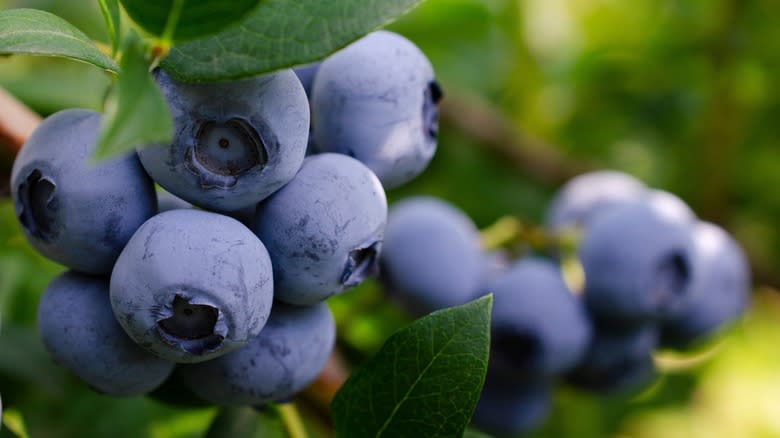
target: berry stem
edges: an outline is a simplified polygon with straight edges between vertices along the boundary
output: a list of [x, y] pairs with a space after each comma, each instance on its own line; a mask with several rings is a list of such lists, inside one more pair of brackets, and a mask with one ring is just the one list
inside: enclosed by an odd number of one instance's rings
[[161, 36], [161, 38], [164, 44], [169, 47], [172, 45], [174, 34], [180, 18], [184, 3], [184, 0], [174, 0], [169, 13], [164, 30]]
[[277, 405], [278, 412], [287, 430], [289, 438], [308, 438], [302, 419], [294, 403], [282, 403]]
[[0, 145], [4, 152], [10, 153], [12, 157], [18, 152], [22, 145], [30, 134], [38, 125], [41, 121], [41, 117], [19, 101], [5, 90], [0, 87], [0, 108], [2, 108], [2, 114], [0, 114]]

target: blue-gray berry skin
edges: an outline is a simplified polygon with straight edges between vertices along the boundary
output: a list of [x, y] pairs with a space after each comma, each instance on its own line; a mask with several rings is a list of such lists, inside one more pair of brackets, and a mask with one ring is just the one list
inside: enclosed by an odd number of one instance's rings
[[292, 181], [258, 206], [253, 230], [268, 248], [273, 263], [275, 286], [275, 298], [291, 304], [311, 305], [359, 284], [365, 279], [377, 274], [378, 262], [387, 216], [387, 203], [382, 186], [374, 174], [360, 162], [345, 155], [327, 153], [307, 157], [301, 169]]
[[82, 272], [94, 274], [108, 274], [124, 246], [139, 226], [156, 212], [157, 208], [154, 185], [143, 169], [134, 153], [127, 154], [97, 163], [91, 162], [101, 121], [101, 115], [90, 110], [68, 109], [57, 113], [45, 119], [26, 141], [14, 163], [11, 180], [14, 207], [25, 237], [43, 255], [57, 262]]
[[40, 300], [37, 317], [38, 328], [45, 347], [56, 362], [73, 373], [91, 387], [99, 392], [115, 396], [134, 396], [144, 394], [154, 389], [166, 379], [174, 368], [174, 363], [159, 358], [142, 349], [130, 339], [114, 318], [109, 297], [109, 281], [107, 277], [96, 277], [69, 271], [51, 281]]
[[645, 194], [647, 189], [644, 184], [632, 176], [622, 172], [611, 170], [604, 170], [586, 173], [573, 178], [560, 189], [551, 202], [546, 217], [546, 225], [550, 230], [560, 231], [570, 228], [585, 228], [592, 219], [613, 206], [641, 199]]
[[212, 403], [201, 398], [194, 393], [183, 380], [181, 370], [184, 365], [177, 365], [169, 377], [159, 386], [147, 394], [148, 397], [158, 402], [177, 407], [188, 408], [208, 408], [212, 406]]
[[240, 349], [210, 361], [181, 367], [181, 376], [188, 387], [200, 397], [217, 405], [259, 405], [273, 401], [287, 400], [308, 386], [320, 373], [326, 364], [335, 343], [335, 324], [330, 311], [324, 302], [309, 306], [295, 306], [276, 302], [267, 324], [260, 334]]
[[473, 425], [485, 432], [500, 436], [514, 436], [534, 429], [542, 425], [547, 418], [552, 407], [552, 398], [551, 389], [548, 382], [542, 381], [531, 381], [519, 383], [503, 380], [499, 377], [488, 375], [478, 403], [472, 418]]
[[313, 133], [317, 147], [321, 152], [337, 152], [355, 157], [374, 171], [385, 188], [394, 188], [414, 178], [425, 169], [435, 153], [438, 133], [438, 103], [443, 93], [435, 80], [433, 68], [427, 58], [412, 42], [397, 34], [386, 31], [376, 31], [325, 59], [321, 64], [313, 85], [312, 98]]
[[194, 208], [192, 204], [165, 191], [157, 191], [157, 195], [158, 213], [160, 213], [171, 210], [180, 209], [189, 209]]
[[697, 217], [690, 207], [681, 199], [672, 193], [661, 190], [649, 190], [646, 194], [642, 201], [647, 203], [664, 219], [674, 223], [692, 225], [697, 221]]
[[131, 239], [117, 261], [111, 277], [111, 303], [117, 319], [130, 336], [143, 347], [161, 357], [176, 362], [189, 363], [207, 360], [239, 348], [260, 332], [270, 312], [273, 296], [273, 280], [271, 262], [264, 246], [251, 231], [239, 222], [226, 216], [194, 209], [190, 210], [172, 210], [155, 216], [146, 222]]
[[308, 97], [311, 98], [311, 94], [314, 81], [318, 71], [321, 64], [319, 61], [314, 63], [308, 64], [298, 67], [294, 68], [293, 70], [300, 81]]
[[439, 309], [463, 304], [471, 300], [479, 289], [485, 262], [481, 248], [479, 231], [469, 217], [457, 208], [442, 199], [421, 196], [405, 199], [391, 206], [388, 215], [388, 220], [380, 260], [381, 264], [380, 275], [387, 285], [387, 289], [408, 310], [417, 315], [423, 315]]
[[586, 350], [591, 337], [591, 327], [583, 305], [569, 290], [557, 265], [540, 258], [525, 258], [517, 262], [504, 273], [496, 277], [485, 285], [484, 292], [493, 292], [494, 298], [491, 325], [491, 346], [490, 369], [505, 379], [526, 380], [535, 376], [556, 376], [576, 365]]
[[171, 144], [143, 146], [138, 149], [139, 157], [150, 176], [166, 190], [187, 201], [204, 208], [220, 211], [235, 211], [255, 204], [277, 190], [292, 178], [300, 167], [306, 149], [309, 126], [309, 107], [305, 92], [291, 69], [239, 81], [203, 84], [188, 84], [177, 82], [159, 68], [155, 73], [155, 77], [167, 101], [174, 120], [175, 135]]
[[[311, 103], [313, 83], [320, 66], [320, 62], [313, 63], [298, 67], [293, 69], [296, 75], [300, 81], [305, 91], [310, 103]], [[308, 142], [306, 152], [306, 156], [313, 155], [320, 152], [316, 145], [313, 134], [313, 121], [311, 121], [310, 125]]]
[[717, 225], [706, 222], [698, 222], [692, 229], [694, 249], [693, 254], [694, 267], [690, 293], [679, 310], [662, 324], [662, 342], [666, 345], [676, 347], [684, 347], [711, 335], [743, 314], [749, 305], [751, 284], [749, 264], [743, 251], [737, 242], [725, 231]]
[[607, 393], [621, 393], [637, 391], [652, 382], [656, 376], [656, 372], [652, 355], [658, 344], [658, 328], [654, 325], [644, 325], [629, 329], [621, 327], [597, 327], [587, 352], [577, 367], [566, 376], [567, 382], [578, 388], [589, 391]]
[[596, 319], [617, 322], [627, 325], [636, 325], [650, 320], [659, 321], [679, 308], [689, 292], [693, 269], [691, 249], [692, 244], [689, 226], [664, 219], [646, 202], [623, 204], [601, 215], [589, 225], [578, 250], [578, 255], [585, 273], [585, 303]]

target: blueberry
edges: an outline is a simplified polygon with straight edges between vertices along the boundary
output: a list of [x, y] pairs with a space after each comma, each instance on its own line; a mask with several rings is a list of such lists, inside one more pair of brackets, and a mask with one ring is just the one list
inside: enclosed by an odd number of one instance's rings
[[267, 247], [273, 262], [275, 286], [275, 298], [291, 304], [306, 305], [314, 304], [360, 283], [366, 278], [377, 273], [378, 257], [387, 218], [387, 205], [383, 188], [374, 174], [357, 160], [344, 155], [328, 153], [307, 157], [301, 169], [291, 182], [258, 206], [253, 229]]
[[438, 309], [464, 304], [472, 299], [480, 286], [484, 260], [481, 248], [479, 231], [469, 217], [451, 204], [437, 198], [420, 196], [406, 199], [395, 204], [390, 208], [380, 261], [382, 278], [387, 285], [386, 289], [410, 311], [417, 315], [423, 315]]
[[269, 314], [273, 296], [273, 282], [271, 262], [264, 246], [250, 230], [232, 218], [199, 210], [172, 210], [155, 216], [142, 225], [129, 242], [117, 261], [111, 277], [111, 303], [118, 321], [132, 338], [144, 348], [165, 359], [184, 363], [208, 360], [238, 348], [260, 332]]
[[158, 213], [160, 213], [171, 210], [180, 209], [189, 209], [193, 208], [192, 204], [167, 192], [163, 191], [158, 191], [157, 195]]
[[137, 153], [147, 171], [158, 184], [178, 197], [201, 207], [219, 211], [235, 211], [255, 204], [277, 190], [293, 177], [301, 165], [307, 144], [309, 121], [309, 109], [304, 89], [291, 69], [240, 81], [203, 84], [187, 84], [177, 82], [158, 68], [155, 77], [167, 101], [174, 119], [175, 135], [171, 144], [140, 147]]
[[412, 42], [397, 34], [386, 31], [376, 31], [322, 61], [314, 82], [312, 94], [312, 116], [316, 145], [322, 152], [337, 152], [357, 158], [374, 171], [386, 188], [396, 187], [414, 178], [425, 169], [435, 153], [438, 131], [438, 103], [443, 93], [435, 80], [433, 69], [427, 58]]
[[158, 402], [177, 407], [188, 408], [208, 408], [212, 406], [211, 403], [197, 396], [187, 385], [182, 377], [181, 373], [182, 365], [178, 365], [174, 369], [171, 375], [159, 386], [147, 394], [148, 397]]
[[591, 332], [590, 324], [582, 304], [569, 290], [564, 281], [558, 266], [544, 259], [529, 257], [518, 261], [504, 273], [486, 284], [483, 290], [494, 294], [491, 328], [491, 344], [490, 367], [492, 371], [506, 379], [526, 380], [531, 376], [555, 376], [576, 365], [587, 348]]
[[552, 406], [551, 389], [545, 381], [531, 381], [519, 383], [502, 380], [488, 374], [478, 403], [472, 417], [472, 423], [481, 430], [499, 436], [515, 436], [539, 427], [547, 418]]
[[661, 190], [649, 190], [646, 194], [643, 200], [649, 204], [661, 217], [674, 223], [692, 225], [697, 219], [695, 214], [685, 202], [675, 195], [669, 192]]
[[293, 69], [293, 70], [300, 81], [308, 97], [311, 98], [311, 93], [314, 81], [320, 66], [321, 62], [314, 62], [316, 63], [307, 64]]
[[109, 281], [107, 277], [96, 277], [69, 271], [51, 281], [40, 300], [37, 318], [38, 326], [44, 345], [55, 361], [99, 392], [116, 396], [132, 396], [147, 393], [162, 383], [174, 369], [174, 363], [159, 358], [147, 352], [133, 342], [114, 318], [109, 298]]
[[597, 326], [587, 352], [575, 369], [566, 376], [566, 380], [574, 386], [588, 391], [608, 393], [631, 392], [641, 389], [653, 381], [656, 375], [652, 354], [658, 343], [658, 331], [656, 325], [642, 325], [631, 329]]
[[750, 271], [746, 257], [739, 245], [726, 231], [714, 224], [706, 222], [698, 222], [693, 228], [693, 274], [690, 293], [679, 310], [669, 317], [662, 326], [662, 341], [665, 346], [683, 347], [711, 335], [723, 326], [739, 317], [747, 309], [750, 299]]
[[200, 397], [218, 405], [259, 405], [272, 401], [287, 400], [310, 384], [320, 373], [326, 364], [335, 343], [335, 324], [330, 311], [325, 303], [319, 303], [312, 306], [294, 306], [276, 302], [266, 325], [260, 334], [240, 349], [210, 361], [181, 367], [182, 379], [191, 390]]
[[605, 170], [591, 172], [577, 176], [566, 183], [554, 197], [550, 204], [546, 219], [546, 225], [550, 230], [560, 231], [567, 228], [584, 228], [595, 217], [612, 206], [619, 205], [626, 202], [638, 200], [645, 195], [646, 186], [631, 175], [617, 171]]
[[689, 290], [692, 274], [691, 238], [688, 226], [666, 220], [648, 203], [638, 202], [617, 206], [600, 215], [588, 226], [578, 251], [585, 275], [585, 300], [588, 308], [596, 318], [632, 325], [651, 320], [658, 321], [680, 306]]
[[59, 112], [45, 119], [28, 139], [15, 160], [11, 181], [14, 206], [25, 236], [32, 246], [45, 256], [69, 267], [87, 273], [108, 274], [120, 252], [137, 228], [157, 211], [154, 184], [145, 173], [134, 153], [128, 154], [95, 164], [90, 161], [96, 147], [101, 115], [89, 110], [71, 109]]
[[[313, 83], [320, 66], [320, 61], [295, 68], [294, 71], [302, 85], [310, 102], [311, 102], [312, 91]], [[316, 145], [313, 134], [313, 121], [311, 121], [310, 125], [308, 142], [306, 152], [306, 156], [312, 155], [320, 152]]]

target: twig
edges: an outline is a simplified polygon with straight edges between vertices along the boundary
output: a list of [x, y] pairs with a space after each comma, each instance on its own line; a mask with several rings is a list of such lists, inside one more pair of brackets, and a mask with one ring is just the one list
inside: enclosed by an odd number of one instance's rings
[[0, 87], [0, 147], [12, 157], [17, 153], [27, 138], [38, 125], [41, 121], [41, 117]]
[[41, 120], [40, 116], [35, 113], [7, 92], [0, 86], [0, 197], [6, 197], [9, 192], [9, 180], [11, 164], [14, 158], [31, 132], [37, 127]]
[[521, 131], [494, 106], [478, 96], [449, 89], [440, 106], [440, 113], [442, 121], [475, 141], [481, 146], [505, 159], [510, 164], [544, 183], [555, 185], [559, 185], [577, 175], [594, 169], [595, 165], [582, 161], [569, 159], [554, 147]]
[[335, 350], [330, 357], [326, 366], [316, 380], [310, 386], [306, 388], [302, 394], [303, 398], [311, 405], [326, 419], [330, 419], [330, 404], [338, 391], [347, 379], [349, 372], [344, 360], [338, 350]]
[[278, 412], [287, 431], [289, 438], [306, 438], [308, 437], [301, 417], [294, 403], [285, 403], [277, 405]]

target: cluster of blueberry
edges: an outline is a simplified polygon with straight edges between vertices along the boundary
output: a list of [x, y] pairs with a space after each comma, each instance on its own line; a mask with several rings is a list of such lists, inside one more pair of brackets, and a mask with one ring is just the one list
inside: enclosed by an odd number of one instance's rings
[[[88, 110], [68, 109], [48, 117], [28, 139], [13, 165], [12, 180], [14, 206], [26, 238], [41, 254], [72, 269], [51, 281], [38, 306], [38, 324], [43, 343], [55, 360], [99, 392], [119, 396], [146, 394], [173, 381], [206, 402], [223, 405], [257, 405], [289, 398], [314, 380], [325, 365], [335, 341], [335, 324], [324, 300], [375, 275], [388, 214], [384, 187], [393, 187], [412, 179], [426, 167], [436, 148], [439, 91], [429, 61], [415, 45], [397, 34], [378, 30], [317, 64], [298, 71], [284, 70], [245, 80], [206, 84], [180, 83], [159, 68], [153, 74], [170, 108], [176, 130], [171, 144], [144, 145], [135, 152], [97, 163], [92, 162], [102, 115]], [[157, 194], [155, 182], [170, 193]]]
[[747, 307], [750, 290], [749, 266], [739, 245], [719, 226], [699, 220], [682, 200], [670, 193], [648, 188], [631, 176], [612, 170], [581, 175], [568, 182], [551, 202], [545, 227], [551, 236], [576, 236], [576, 256], [585, 280], [563, 275], [560, 262], [566, 256], [560, 247], [552, 248], [546, 256], [526, 255], [513, 262], [504, 252], [482, 250], [478, 229], [465, 214], [444, 201], [425, 197], [408, 199], [394, 205], [389, 212], [380, 273], [389, 295], [417, 315], [466, 302], [489, 291], [494, 294], [490, 363], [486, 383], [473, 419], [477, 426], [496, 434], [514, 434], [536, 427], [548, 414], [554, 380], [562, 380], [577, 388], [602, 393], [634, 391], [651, 382], [656, 373], [653, 354], [659, 348], [682, 349], [702, 341], [739, 316]]

